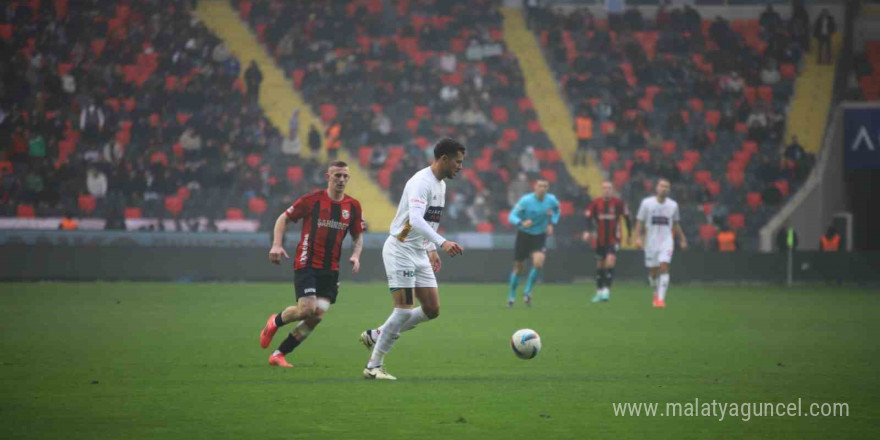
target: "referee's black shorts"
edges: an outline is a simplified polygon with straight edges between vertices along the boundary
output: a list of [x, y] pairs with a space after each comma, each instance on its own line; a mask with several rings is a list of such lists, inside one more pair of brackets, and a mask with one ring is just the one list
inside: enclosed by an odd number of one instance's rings
[[546, 252], [545, 241], [546, 243], [546, 233], [542, 234], [534, 235], [526, 233], [522, 231], [518, 231], [515, 243], [515, 250], [514, 261], [518, 262], [526, 260], [533, 252]]

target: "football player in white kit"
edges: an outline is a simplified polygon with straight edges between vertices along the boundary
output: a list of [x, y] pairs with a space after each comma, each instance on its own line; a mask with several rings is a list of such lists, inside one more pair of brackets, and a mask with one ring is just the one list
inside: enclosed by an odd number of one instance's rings
[[[463, 249], [459, 244], [445, 239], [436, 232], [445, 204], [445, 179], [455, 177], [462, 168], [466, 148], [459, 142], [449, 138], [438, 141], [434, 149], [435, 160], [432, 165], [417, 172], [407, 183], [401, 197], [396, 215], [391, 224], [390, 233], [383, 247], [383, 259], [393, 302], [393, 311], [384, 324], [378, 328], [365, 331], [360, 336], [361, 343], [373, 350], [363, 374], [365, 379], [397, 380], [385, 371], [384, 358], [402, 332], [413, 328], [420, 323], [437, 317], [439, 313], [438, 285], [434, 273], [440, 270], [441, 262], [437, 248], [453, 257], [462, 253]], [[420, 307], [414, 308], [414, 297], [418, 299]]]
[[[672, 258], [674, 247], [673, 232], [679, 235], [681, 250], [687, 249], [687, 241], [679, 223], [679, 208], [677, 202], [668, 197], [670, 189], [670, 182], [666, 179], [659, 179], [656, 188], [656, 195], [643, 199], [638, 210], [635, 232], [636, 238], [635, 244], [638, 249], [644, 247], [646, 266], [649, 270], [649, 280], [654, 291], [653, 306], [659, 308], [665, 308], [665, 299], [669, 283], [669, 264]], [[646, 240], [642, 238], [643, 226], [646, 233]]]

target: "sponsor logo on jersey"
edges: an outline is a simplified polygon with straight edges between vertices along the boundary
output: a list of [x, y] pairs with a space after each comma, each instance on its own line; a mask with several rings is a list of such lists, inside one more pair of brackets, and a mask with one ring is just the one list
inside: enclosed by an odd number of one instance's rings
[[336, 229], [342, 230], [346, 229], [348, 225], [340, 221], [336, 220], [332, 220], [318, 219], [318, 226], [321, 227]]
[[662, 225], [667, 226], [670, 224], [669, 217], [663, 216], [652, 216], [651, 219], [651, 224], [654, 225]]
[[435, 223], [439, 223], [444, 208], [441, 206], [429, 206], [427, 209], [425, 214], [423, 218], [429, 222]]

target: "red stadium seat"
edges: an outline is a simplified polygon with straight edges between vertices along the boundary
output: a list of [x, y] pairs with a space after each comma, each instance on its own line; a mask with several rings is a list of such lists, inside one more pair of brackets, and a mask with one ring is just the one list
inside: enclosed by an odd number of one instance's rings
[[700, 206], [701, 210], [706, 218], [710, 217], [714, 208], [714, 204], [712, 203], [705, 203], [701, 205]]
[[555, 171], [551, 169], [542, 169], [540, 172], [541, 176], [545, 178], [551, 183], [555, 183], [558, 179], [556, 171]]
[[298, 183], [303, 180], [304, 176], [303, 169], [299, 166], [291, 166], [287, 168], [286, 174], [288, 181], [294, 183], [294, 184]]
[[745, 178], [744, 174], [742, 170], [729, 170], [727, 173], [727, 180], [733, 187], [738, 188], [742, 186], [744, 182]]
[[0, 175], [1, 177], [4, 173], [5, 174], [13, 172], [13, 166], [12, 162], [7, 160], [2, 160], [4, 161], [0, 161]]
[[629, 179], [629, 172], [626, 170], [618, 170], [613, 173], [613, 183], [616, 189], [620, 189]]
[[790, 191], [790, 186], [788, 181], [786, 180], [779, 180], [774, 183], [774, 184], [778, 189], [783, 196], [788, 196], [788, 195]]
[[758, 97], [763, 100], [767, 102], [773, 102], [773, 89], [769, 86], [762, 86], [758, 88]]
[[408, 130], [412, 132], [415, 132], [418, 128], [419, 120], [415, 118], [411, 118], [406, 121], [405, 125]]
[[703, 105], [703, 101], [701, 99], [697, 98], [691, 98], [688, 102], [690, 108], [693, 110], [697, 112], [702, 112], [704, 107]]
[[735, 129], [734, 127], [735, 132], [742, 134], [747, 134], [748, 132], [748, 126], [746, 123], [742, 122], [737, 122], [735, 125]]
[[492, 223], [488, 222], [477, 223], [476, 228], [477, 232], [484, 233], [490, 233], [494, 232], [494, 227]]
[[616, 131], [616, 126], [615, 122], [611, 121], [604, 121], [600, 123], [600, 129], [603, 134], [603, 135], [607, 135]]
[[380, 185], [384, 190], [390, 188], [391, 180], [391, 175], [394, 170], [387, 167], [379, 171], [377, 179]]
[[684, 160], [688, 161], [694, 164], [695, 164], [699, 163], [700, 159], [700, 152], [695, 150], [686, 150], [683, 154], [683, 156]]
[[757, 89], [754, 87], [749, 86], [745, 88], [745, 96], [749, 103], [753, 105], [755, 101], [757, 98]]
[[728, 217], [727, 222], [729, 227], [734, 230], [737, 230], [745, 227], [745, 218], [744, 214], [740, 213], [731, 213]]
[[640, 158], [643, 162], [650, 162], [651, 158], [650, 152], [646, 149], [638, 149], [634, 151], [634, 157], [638, 159]]
[[265, 199], [261, 197], [253, 197], [248, 200], [248, 210], [258, 215], [262, 215], [266, 211], [267, 207], [267, 203]]
[[500, 210], [498, 214], [498, 223], [504, 226], [509, 228], [511, 225], [508, 219], [508, 216], [510, 211], [508, 210]]
[[703, 241], [704, 245], [711, 243], [716, 237], [718, 232], [716, 227], [709, 223], [699, 225], [699, 235], [701, 240]]
[[618, 160], [619, 154], [616, 149], [612, 148], [607, 148], [602, 151], [601, 156], [601, 161], [604, 168], [608, 169], [610, 165]]
[[677, 149], [677, 145], [675, 141], [673, 140], [667, 140], [669, 141], [664, 141], [662, 145], [661, 146], [661, 151], [664, 155], [668, 156], [674, 153]]
[[502, 133], [502, 137], [508, 141], [512, 141], [511, 142], [519, 140], [519, 131], [513, 128], [506, 128]]
[[505, 124], [508, 120], [508, 112], [506, 107], [500, 106], [494, 106], [492, 109], [492, 121], [496, 124]]
[[246, 156], [246, 163], [252, 168], [258, 168], [262, 161], [262, 159], [261, 155], [257, 154], [250, 154]]
[[33, 205], [21, 204], [17, 206], [17, 214], [16, 214], [18, 218], [35, 218], [35, 211]]
[[537, 120], [529, 120], [527, 124], [527, 128], [530, 133], [538, 133], [542, 131], [542, 128], [540, 124]]
[[694, 163], [686, 160], [681, 160], [676, 163], [681, 173], [685, 174], [689, 174], [693, 172], [695, 165]]
[[96, 207], [96, 199], [91, 195], [87, 194], [83, 194], [78, 197], [78, 207], [81, 212], [87, 215], [92, 213]]
[[721, 191], [721, 187], [720, 182], [716, 181], [709, 181], [706, 185], [706, 187], [709, 192], [712, 196], [717, 196]]
[[184, 201], [175, 195], [176, 196], [169, 196], [165, 197], [165, 209], [175, 217], [182, 211], [184, 205]]
[[742, 145], [742, 149], [750, 154], [754, 154], [758, 152], [758, 146], [757, 142], [753, 141], [745, 141]]
[[575, 211], [573, 202], [569, 201], [561, 201], [560, 204], [560, 215], [564, 217], [566, 217], [574, 214]]
[[694, 181], [701, 185], [705, 185], [711, 181], [711, 172], [706, 170], [701, 170], [694, 173]]
[[142, 217], [142, 213], [140, 208], [138, 207], [126, 207], [124, 211], [125, 220], [126, 219], [139, 219]]
[[238, 208], [228, 208], [226, 212], [226, 219], [231, 220], [242, 220], [245, 218], [244, 214], [242, 210]]
[[338, 110], [336, 106], [332, 104], [327, 103], [320, 106], [320, 117], [322, 121], [326, 124], [331, 122], [337, 118], [338, 114]]
[[518, 101], [518, 107], [521, 112], [524, 112], [528, 110], [533, 109], [533, 104], [530, 98], [524, 97], [525, 98], [520, 98]]
[[176, 193], [179, 198], [184, 201], [189, 200], [191, 193], [188, 187], [184, 186], [180, 186], [182, 187], [179, 187]]
[[430, 108], [426, 106], [422, 105], [414, 106], [414, 112], [413, 114], [415, 118], [420, 119], [430, 119], [431, 115]]
[[779, 69], [780, 73], [783, 78], [789, 78], [789, 79], [797, 77], [796, 66], [791, 63], [781, 63]]
[[705, 120], [708, 125], [714, 128], [719, 124], [721, 116], [720, 112], [717, 110], [707, 110], [705, 113]]
[[372, 151], [372, 147], [367, 146], [363, 146], [358, 149], [358, 154], [359, 164], [363, 167], [369, 166], [369, 161]]
[[746, 196], [747, 203], [750, 208], [754, 211], [763, 204], [762, 196], [760, 192], [749, 192]]

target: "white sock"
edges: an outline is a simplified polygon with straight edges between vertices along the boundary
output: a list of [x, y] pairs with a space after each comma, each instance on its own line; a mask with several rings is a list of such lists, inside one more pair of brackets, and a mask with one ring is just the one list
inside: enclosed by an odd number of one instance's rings
[[[405, 322], [400, 331], [403, 332], [413, 329], [420, 323], [431, 319], [423, 312], [422, 306], [417, 308], [413, 309], [412, 308], [409, 319]], [[370, 337], [375, 341], [377, 341], [381, 334], [386, 329], [384, 324], [378, 328], [370, 330], [369, 333]]]
[[272, 354], [272, 356], [281, 355], [283, 356], [283, 353], [281, 351], [277, 350], [275, 350]]
[[658, 290], [658, 296], [661, 301], [665, 301], [666, 293], [669, 286], [670, 277], [668, 273], [664, 273], [659, 275]]
[[430, 319], [423, 311], [422, 307], [419, 307], [411, 310], [409, 318], [403, 325], [400, 331], [403, 332], [410, 330], [416, 327], [419, 323], [427, 321]]
[[371, 356], [366, 368], [374, 368], [382, 365], [384, 361], [384, 357], [391, 349], [398, 338], [402, 327], [409, 318], [411, 313], [410, 309], [394, 308], [391, 314], [381, 328], [382, 329], [378, 340], [374, 346]]

